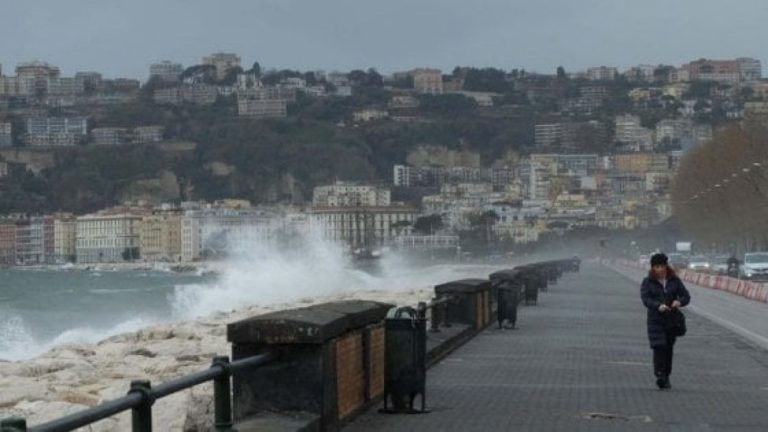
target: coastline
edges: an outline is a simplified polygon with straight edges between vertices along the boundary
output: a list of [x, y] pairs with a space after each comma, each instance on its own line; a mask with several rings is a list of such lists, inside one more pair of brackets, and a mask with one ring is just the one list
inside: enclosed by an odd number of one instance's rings
[[[34, 425], [94, 406], [125, 394], [132, 379], [148, 379], [155, 385], [171, 379], [208, 368], [216, 355], [230, 355], [230, 347], [226, 339], [226, 324], [265, 313], [331, 301], [356, 299], [381, 301], [401, 305], [414, 305], [418, 302], [428, 300], [433, 296], [432, 286], [406, 290], [362, 291], [341, 295], [302, 299], [297, 302], [267, 306], [256, 305], [233, 311], [216, 313], [199, 319], [151, 326], [138, 331], [113, 336], [94, 344], [69, 344], [58, 346], [33, 359], [11, 362], [0, 362], [0, 418], [18, 416], [26, 418], [29, 425]], [[171, 396], [157, 402], [155, 422], [167, 431], [202, 430], [212, 429], [213, 413], [212, 385], [208, 383]], [[130, 431], [130, 411], [93, 425], [91, 431]]]

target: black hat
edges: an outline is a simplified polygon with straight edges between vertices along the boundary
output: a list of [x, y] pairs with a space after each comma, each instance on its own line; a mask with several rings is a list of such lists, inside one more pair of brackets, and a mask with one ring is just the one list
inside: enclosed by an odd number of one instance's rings
[[666, 255], [662, 253], [658, 253], [653, 255], [652, 254], [650, 261], [651, 266], [662, 265], [668, 265], [668, 259]]

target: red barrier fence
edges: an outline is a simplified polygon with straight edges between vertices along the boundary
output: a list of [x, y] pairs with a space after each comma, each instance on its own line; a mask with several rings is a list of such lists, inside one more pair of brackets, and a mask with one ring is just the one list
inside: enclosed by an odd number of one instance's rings
[[[753, 300], [768, 303], [768, 284], [757, 283], [724, 276], [712, 275], [685, 270], [678, 270], [678, 275], [683, 281], [707, 288], [724, 291]], [[621, 259], [605, 259], [602, 263], [610, 265], [615, 265], [631, 269], [642, 270], [647, 270], [647, 264], [631, 260]]]

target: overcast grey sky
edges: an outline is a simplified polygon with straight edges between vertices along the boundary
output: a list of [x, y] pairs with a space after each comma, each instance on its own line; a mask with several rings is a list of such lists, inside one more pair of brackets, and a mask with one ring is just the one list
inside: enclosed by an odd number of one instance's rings
[[558, 64], [571, 71], [594, 65], [610, 65], [622, 68], [641, 63], [680, 64], [692, 59], [752, 56], [764, 61], [762, 48], [768, 40], [768, 3], [763, 0], [524, 0], [389, 0], [383, 1], [343, 0], [0, 0], [0, 63], [7, 75], [19, 61], [42, 60], [61, 66], [66, 76], [78, 70], [97, 70], [109, 76], [147, 77], [149, 63], [167, 58], [187, 66], [199, 63], [202, 55], [221, 50], [240, 54], [246, 66], [257, 60], [265, 67], [336, 70], [373, 67], [385, 72], [430, 65], [447, 71], [458, 65], [491, 66], [553, 72]]

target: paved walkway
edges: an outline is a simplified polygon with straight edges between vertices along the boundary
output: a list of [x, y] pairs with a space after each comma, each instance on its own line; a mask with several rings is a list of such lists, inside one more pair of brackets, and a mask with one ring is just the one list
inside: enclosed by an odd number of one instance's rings
[[449, 356], [428, 372], [428, 404], [433, 413], [421, 415], [385, 415], [370, 411], [345, 429], [349, 431], [605, 431], [721, 431], [768, 431], [768, 352], [718, 324], [688, 311], [689, 334], [678, 341], [672, 379], [673, 391], [659, 391], [654, 386], [645, 329], [645, 312], [639, 300], [639, 285], [618, 274], [601, 267], [586, 265], [581, 274], [569, 274], [539, 298], [538, 306], [521, 308], [518, 331], [489, 329]]

